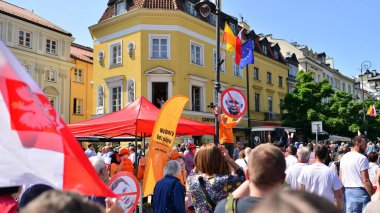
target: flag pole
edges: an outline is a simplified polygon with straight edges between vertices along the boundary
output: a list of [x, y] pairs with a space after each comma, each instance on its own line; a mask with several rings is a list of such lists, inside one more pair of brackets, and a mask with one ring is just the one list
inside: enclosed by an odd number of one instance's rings
[[248, 143], [250, 147], [253, 147], [251, 136], [251, 124], [250, 120], [251, 122], [250, 113], [250, 94], [249, 90], [250, 92], [249, 81], [249, 69], [247, 64], [246, 69], [246, 80], [247, 96], [247, 102], [248, 118], [248, 142], [250, 143]]

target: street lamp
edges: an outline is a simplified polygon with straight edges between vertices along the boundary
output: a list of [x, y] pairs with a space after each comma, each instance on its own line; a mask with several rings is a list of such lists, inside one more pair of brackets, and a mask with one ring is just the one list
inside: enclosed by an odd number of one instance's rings
[[216, 47], [217, 50], [216, 55], [216, 76], [215, 87], [216, 93], [215, 100], [215, 104], [214, 106], [218, 109], [216, 113], [215, 114], [215, 134], [214, 143], [217, 145], [219, 142], [219, 109], [220, 103], [219, 99], [220, 87], [220, 67], [223, 62], [221, 62], [220, 55], [220, 17], [222, 12], [221, 11], [220, 7], [219, 0], [215, 0], [215, 4], [211, 2], [208, 0], [202, 0], [197, 3], [196, 3], [194, 7], [203, 17], [206, 17], [210, 15], [210, 13], [215, 12], [217, 18], [216, 19], [216, 38], [217, 42]]
[[363, 73], [363, 68], [367, 71], [369, 71], [369, 69], [371, 66], [371, 62], [369, 61], [364, 61], [363, 63], [362, 61], [361, 68], [361, 76], [362, 92], [362, 103], [363, 119], [364, 131], [364, 135], [366, 135], [367, 134], [366, 129], [366, 115], [364, 105], [364, 90]]

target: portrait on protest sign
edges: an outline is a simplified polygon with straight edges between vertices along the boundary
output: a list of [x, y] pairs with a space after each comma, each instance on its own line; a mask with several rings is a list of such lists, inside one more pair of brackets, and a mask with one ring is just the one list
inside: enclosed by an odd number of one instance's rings
[[137, 205], [141, 194], [140, 187], [140, 186], [137, 179], [135, 178], [133, 174], [129, 172], [124, 171], [118, 173], [112, 177], [109, 184], [109, 188], [117, 195], [120, 196], [119, 203], [126, 213], [127, 212], [133, 212]]
[[226, 90], [222, 93], [221, 101], [223, 102], [221, 104], [223, 112], [230, 117], [235, 118], [237, 118], [243, 116], [247, 109], [247, 103], [246, 98], [243, 93], [239, 90], [234, 88], [230, 88]]

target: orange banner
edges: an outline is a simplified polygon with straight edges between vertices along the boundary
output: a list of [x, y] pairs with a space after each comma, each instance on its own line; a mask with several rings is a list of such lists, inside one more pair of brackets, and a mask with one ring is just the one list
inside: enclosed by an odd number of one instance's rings
[[161, 110], [155, 123], [151, 138], [146, 164], [143, 183], [143, 196], [145, 197], [152, 194], [157, 181], [163, 178], [163, 171], [167, 161], [175, 139], [177, 126], [185, 104], [189, 99], [184, 96], [174, 96], [166, 101]]

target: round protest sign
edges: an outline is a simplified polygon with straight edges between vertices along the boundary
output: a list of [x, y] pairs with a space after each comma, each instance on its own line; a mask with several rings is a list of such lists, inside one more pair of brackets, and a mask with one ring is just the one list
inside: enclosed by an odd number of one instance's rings
[[245, 96], [239, 89], [233, 88], [228, 88], [222, 93], [221, 100], [221, 104], [223, 113], [232, 118], [238, 118], [244, 115], [247, 109], [247, 101]]
[[126, 213], [130, 213], [133, 212], [137, 205], [139, 201], [141, 194], [140, 186], [137, 179], [136, 178], [132, 173], [124, 171], [118, 173], [112, 177], [109, 183], [109, 187], [115, 194], [119, 196], [119, 203]]

